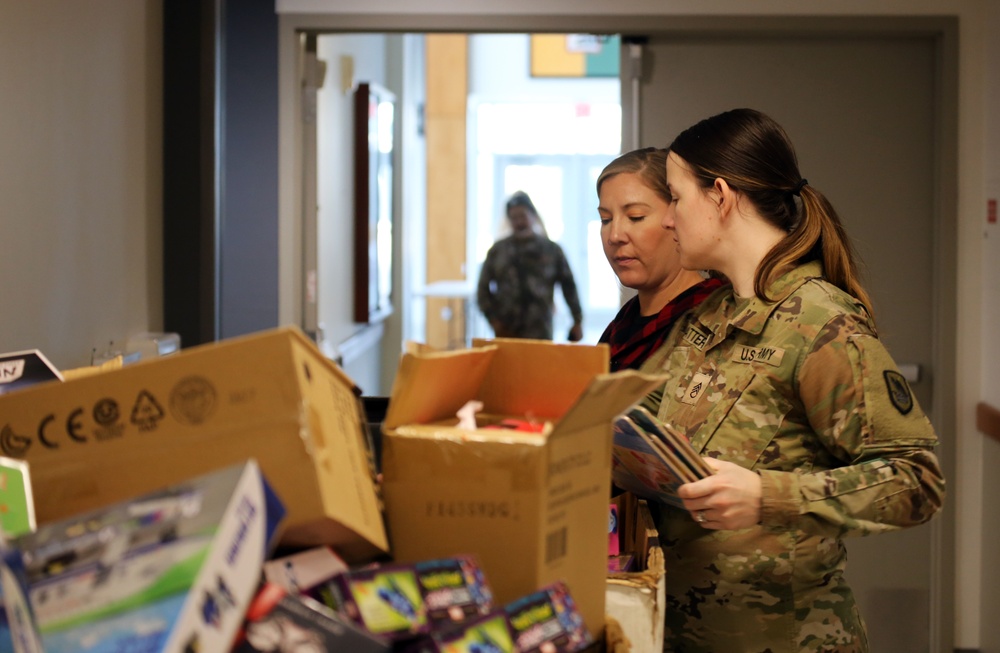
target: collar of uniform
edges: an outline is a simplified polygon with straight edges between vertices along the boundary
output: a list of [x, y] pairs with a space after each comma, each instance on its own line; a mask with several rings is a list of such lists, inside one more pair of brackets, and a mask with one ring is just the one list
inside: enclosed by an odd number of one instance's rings
[[[734, 327], [755, 335], [760, 333], [771, 314], [786, 298], [810, 279], [822, 278], [822, 264], [818, 261], [811, 261], [792, 269], [779, 277], [767, 288], [767, 294], [774, 299], [770, 302], [766, 302], [755, 296], [740, 307], [738, 302], [730, 305], [734, 308], [738, 307], [729, 322]], [[736, 296], [731, 296], [734, 301]]]

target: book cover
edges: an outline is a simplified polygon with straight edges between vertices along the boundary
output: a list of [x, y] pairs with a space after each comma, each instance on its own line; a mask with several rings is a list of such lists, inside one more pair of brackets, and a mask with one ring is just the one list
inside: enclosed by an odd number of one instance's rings
[[677, 488], [684, 483], [693, 482], [713, 473], [682, 434], [661, 424], [641, 407], [636, 407], [615, 419], [612, 467], [612, 478], [615, 485], [642, 498], [658, 501], [678, 507], [684, 507], [677, 495]]

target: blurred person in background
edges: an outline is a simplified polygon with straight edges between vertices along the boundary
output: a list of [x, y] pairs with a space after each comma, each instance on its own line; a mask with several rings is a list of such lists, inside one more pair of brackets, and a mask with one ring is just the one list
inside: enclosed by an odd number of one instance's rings
[[572, 314], [573, 324], [567, 336], [570, 342], [578, 342], [582, 337], [583, 314], [573, 274], [561, 247], [547, 237], [534, 204], [526, 193], [518, 191], [509, 198], [506, 205], [506, 214], [512, 233], [491, 245], [481, 269], [477, 289], [478, 306], [492, 327], [497, 337], [553, 340], [554, 288], [558, 284]]

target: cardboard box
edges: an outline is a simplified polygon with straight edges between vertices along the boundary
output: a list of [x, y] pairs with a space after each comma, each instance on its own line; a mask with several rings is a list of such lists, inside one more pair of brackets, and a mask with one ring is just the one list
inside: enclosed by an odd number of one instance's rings
[[365, 418], [353, 383], [296, 328], [283, 328], [187, 349], [174, 355], [60, 383], [43, 384], [0, 397], [0, 447], [5, 455], [27, 460], [31, 466], [38, 522], [42, 524], [127, 498], [252, 457], [258, 460], [264, 473], [287, 507], [288, 515], [281, 544], [298, 547], [329, 545], [349, 561], [366, 561], [389, 549], [377, 492]]
[[[38, 638], [45, 653], [108, 653], [143, 650], [177, 653], [188, 651], [227, 651], [242, 622], [244, 614], [259, 585], [259, 568], [271, 553], [284, 509], [252, 460], [99, 510], [43, 526], [36, 532], [11, 540], [12, 553], [3, 556], [9, 573], [18, 578], [34, 622], [29, 639]], [[15, 642], [24, 635], [25, 620], [12, 619]]]
[[620, 497], [624, 500], [619, 513], [621, 517], [623, 550], [631, 554], [642, 565], [639, 571], [610, 573], [607, 578], [606, 605], [606, 614], [617, 621], [630, 644], [629, 651], [633, 653], [662, 653], [664, 636], [664, 611], [666, 607], [664, 556], [659, 543], [657, 531], [646, 501], [637, 499], [631, 493]]
[[[468, 553], [478, 557], [499, 603], [506, 603], [563, 579], [568, 585], [591, 634], [596, 638], [603, 630], [608, 537], [612, 419], [663, 380], [631, 371], [608, 374], [608, 352], [605, 346], [564, 345], [528, 340], [493, 340], [461, 351], [407, 353], [401, 360], [385, 421], [382, 464], [387, 519], [395, 560], [408, 562]], [[456, 412], [470, 400], [482, 401], [481, 421], [515, 418], [547, 422], [541, 433], [485, 429], [469, 430], [457, 427]]]

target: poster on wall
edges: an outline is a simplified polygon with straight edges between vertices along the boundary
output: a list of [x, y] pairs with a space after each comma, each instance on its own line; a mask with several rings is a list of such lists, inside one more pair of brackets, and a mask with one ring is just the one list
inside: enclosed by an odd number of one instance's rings
[[530, 38], [530, 58], [531, 76], [536, 77], [619, 77], [620, 35], [568, 34], [532, 34]]
[[355, 91], [354, 114], [355, 163], [354, 232], [354, 320], [358, 323], [373, 323], [381, 321], [392, 312], [393, 170], [393, 141], [395, 98], [391, 92], [374, 83], [360, 82]]

